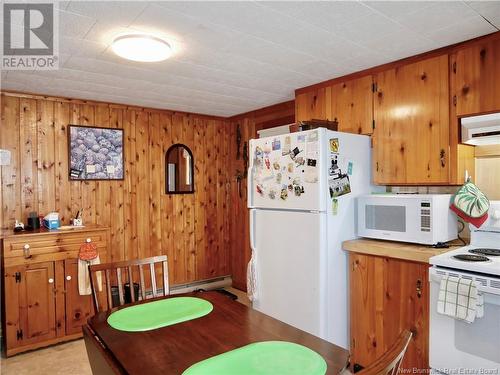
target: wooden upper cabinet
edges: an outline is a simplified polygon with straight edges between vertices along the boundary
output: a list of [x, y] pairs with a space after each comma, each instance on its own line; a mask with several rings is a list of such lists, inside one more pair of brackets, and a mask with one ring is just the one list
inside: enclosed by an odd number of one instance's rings
[[373, 94], [372, 90], [373, 80], [371, 75], [339, 83], [331, 86], [331, 104], [332, 120], [337, 120], [339, 131], [352, 133], [363, 134], [367, 135], [372, 134], [373, 128]]
[[374, 182], [380, 184], [447, 184], [449, 179], [449, 107], [448, 66], [448, 55], [443, 55], [385, 71], [375, 75], [376, 90], [374, 98], [374, 113], [375, 127], [373, 137], [373, 168]]
[[327, 111], [327, 103], [329, 107], [329, 102], [327, 99], [327, 88], [323, 87], [318, 89], [309, 91], [304, 93], [298, 94], [295, 101], [296, 111], [295, 110], [296, 121], [304, 121], [317, 119], [318, 120], [325, 120], [329, 119]]
[[473, 45], [474, 46], [457, 51], [452, 57], [454, 60], [451, 67], [454, 92], [452, 92], [454, 103], [456, 103], [456, 110], [457, 116], [476, 114], [500, 110], [500, 37], [495, 40], [486, 40]]

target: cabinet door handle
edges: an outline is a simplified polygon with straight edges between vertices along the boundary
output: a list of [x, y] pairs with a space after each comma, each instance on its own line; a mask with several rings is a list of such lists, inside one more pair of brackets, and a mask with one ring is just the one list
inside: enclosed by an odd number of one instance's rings
[[445, 151], [446, 150], [442, 149], [440, 151], [440, 162], [442, 167], [445, 167]]
[[49, 284], [53, 284], [54, 280], [53, 278], [49, 278], [48, 281]]
[[66, 275], [66, 280], [69, 281], [73, 278], [69, 275], [67, 277]]
[[422, 294], [422, 282], [419, 278], [416, 283], [416, 289], [417, 297], [420, 298], [421, 298]]
[[27, 259], [31, 258], [30, 250], [30, 246], [29, 244], [25, 244], [23, 248], [23, 254], [25, 259]]

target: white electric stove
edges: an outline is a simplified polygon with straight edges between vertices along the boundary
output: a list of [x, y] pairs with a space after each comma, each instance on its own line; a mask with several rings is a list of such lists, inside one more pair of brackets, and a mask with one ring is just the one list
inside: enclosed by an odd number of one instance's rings
[[[488, 220], [479, 228], [471, 227], [471, 244], [430, 258], [431, 267], [429, 273], [430, 289], [430, 344], [429, 363], [434, 373], [500, 374], [500, 201], [491, 201]], [[476, 281], [480, 292], [484, 297], [484, 317], [476, 319], [473, 323], [469, 323], [436, 313], [440, 282], [443, 276], [452, 276]]]

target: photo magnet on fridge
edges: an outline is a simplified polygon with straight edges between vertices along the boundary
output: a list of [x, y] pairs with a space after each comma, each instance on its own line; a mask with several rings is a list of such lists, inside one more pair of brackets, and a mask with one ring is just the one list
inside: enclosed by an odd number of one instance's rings
[[304, 143], [306, 139], [305, 135], [303, 134], [299, 135], [298, 134], [297, 141], [297, 142], [302, 143]]
[[341, 174], [337, 177], [329, 180], [329, 189], [331, 198], [337, 197], [350, 193], [351, 191], [350, 183], [349, 178], [347, 174]]
[[333, 200], [332, 198], [332, 213], [333, 215], [337, 215], [338, 211], [338, 201], [335, 197]]
[[282, 189], [281, 192], [280, 197], [282, 200], [286, 200], [288, 196], [288, 192], [287, 189]]
[[280, 150], [281, 148], [281, 143], [279, 139], [274, 139], [272, 143], [272, 150], [275, 151]]
[[333, 138], [329, 140], [330, 146], [330, 151], [334, 153], [338, 153], [339, 151], [339, 139], [337, 138]]
[[353, 162], [351, 161], [348, 162], [347, 173], [348, 175], [352, 175], [353, 166]]
[[329, 176], [333, 176], [340, 173], [340, 171], [338, 165], [338, 154], [332, 154], [330, 161], [329, 172]]
[[316, 167], [317, 161], [314, 159], [307, 159], [307, 165], [312, 167]]
[[282, 148], [282, 156], [288, 155], [290, 153], [291, 147], [291, 138], [290, 136], [286, 136], [284, 142], [284, 144]]
[[276, 170], [280, 170], [280, 164], [276, 161], [274, 162], [273, 163], [273, 168]]
[[318, 133], [316, 130], [309, 133], [307, 141], [310, 142], [314, 142], [318, 140]]

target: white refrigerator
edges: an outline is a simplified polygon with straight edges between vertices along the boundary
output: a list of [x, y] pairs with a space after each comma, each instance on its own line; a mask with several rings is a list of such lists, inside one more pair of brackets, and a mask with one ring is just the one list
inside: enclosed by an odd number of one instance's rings
[[252, 259], [248, 268], [248, 289], [254, 308], [282, 321], [347, 349], [349, 340], [347, 255], [341, 248], [342, 241], [355, 238], [355, 197], [378, 190], [371, 185], [370, 138], [365, 136], [331, 131], [323, 128], [251, 140], [249, 157], [250, 161], [248, 179], [248, 203], [250, 218], [250, 239], [252, 251]]

